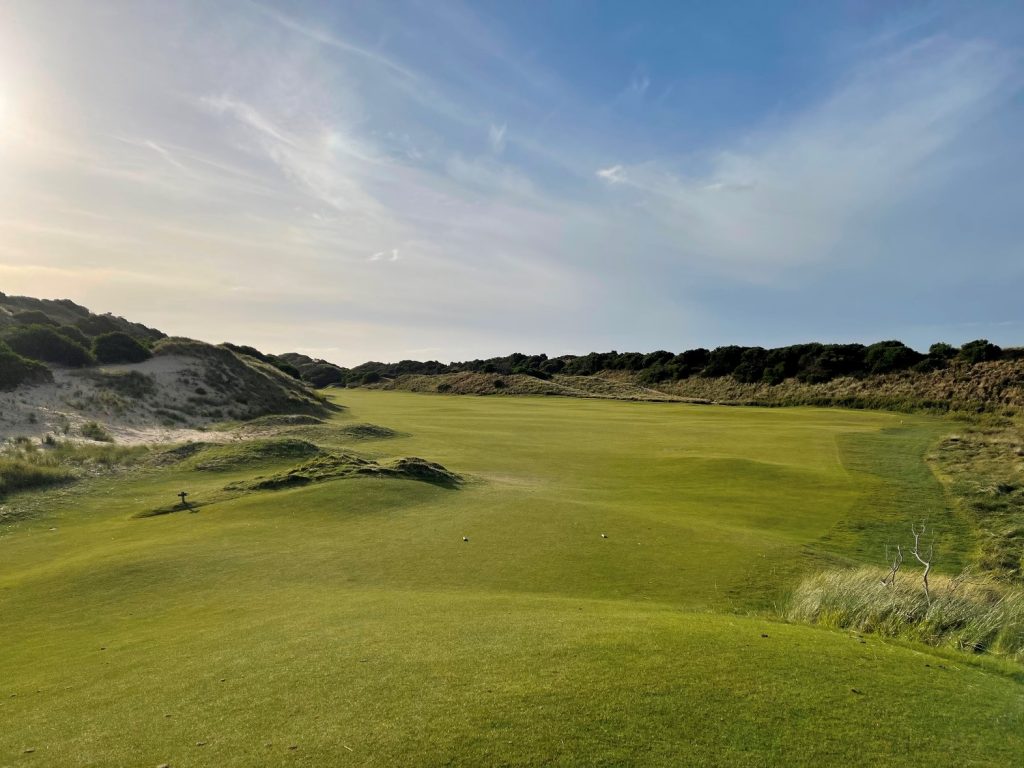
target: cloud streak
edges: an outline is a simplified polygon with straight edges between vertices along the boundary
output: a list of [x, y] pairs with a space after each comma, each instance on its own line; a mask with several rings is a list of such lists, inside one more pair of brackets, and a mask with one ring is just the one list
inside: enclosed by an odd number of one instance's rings
[[653, 161], [626, 167], [619, 165], [597, 171], [599, 178], [623, 186], [623, 194], [641, 201], [646, 215], [674, 242], [680, 255], [722, 265], [790, 266], [830, 259], [852, 233], [926, 185], [937, 185], [954, 170], [935, 161], [1014, 90], [1014, 58], [985, 44], [931, 38], [861, 68], [824, 101], [781, 123], [751, 134], [742, 143], [690, 161], [707, 169], [698, 175]]

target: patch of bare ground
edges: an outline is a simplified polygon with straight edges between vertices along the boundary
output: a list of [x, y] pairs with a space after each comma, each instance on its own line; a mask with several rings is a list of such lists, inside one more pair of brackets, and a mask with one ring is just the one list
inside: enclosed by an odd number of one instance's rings
[[[23, 436], [40, 440], [49, 435], [61, 440], [88, 440], [88, 430], [82, 428], [93, 422], [98, 423], [120, 444], [167, 443], [201, 439], [218, 443], [234, 439], [233, 434], [206, 431], [211, 424], [271, 416], [316, 423], [329, 409], [305, 387], [271, 366], [241, 358], [224, 349], [191, 341], [168, 339], [157, 346], [157, 354], [145, 362], [84, 369], [53, 368], [53, 382], [0, 393], [0, 440]], [[270, 428], [282, 426], [272, 420], [265, 425]]]

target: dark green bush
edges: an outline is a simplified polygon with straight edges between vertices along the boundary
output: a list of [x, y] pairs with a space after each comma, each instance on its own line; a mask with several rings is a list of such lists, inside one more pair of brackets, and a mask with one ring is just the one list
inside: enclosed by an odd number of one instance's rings
[[864, 360], [868, 374], [881, 374], [906, 369], [920, 361], [923, 356], [919, 353], [898, 341], [883, 341], [868, 346], [865, 352]]
[[717, 348], [711, 351], [702, 375], [706, 377], [719, 377], [728, 375], [733, 373], [739, 365], [746, 348], [734, 345], [730, 345]]
[[678, 362], [693, 370], [702, 370], [708, 363], [710, 359], [710, 351], [705, 348], [694, 348], [696, 349], [687, 350], [681, 353], [678, 357]]
[[992, 344], [986, 339], [979, 339], [966, 343], [960, 347], [958, 358], [972, 364], [1000, 359], [1002, 352], [1001, 348], [996, 345]]
[[37, 325], [56, 326], [60, 324], [58, 323], [43, 312], [38, 310], [25, 310], [27, 311], [18, 312], [13, 315], [13, 319], [20, 325]]
[[84, 334], [78, 327], [70, 325], [61, 325], [55, 328], [56, 332], [87, 349], [92, 348], [92, 343], [89, 337]]
[[7, 335], [6, 340], [11, 349], [23, 356], [35, 360], [73, 367], [80, 367], [95, 364], [95, 359], [91, 353], [79, 344], [58, 333], [52, 327], [37, 325], [15, 328]]
[[344, 385], [346, 380], [345, 372], [339, 367], [326, 363], [322, 363], [306, 368], [302, 375], [303, 380], [317, 388], [326, 387], [332, 385]]
[[917, 363], [912, 366], [912, 370], [918, 373], [928, 373], [946, 368], [948, 365], [948, 360], [940, 357], [935, 357], [930, 355], [925, 357]]
[[274, 363], [274, 358], [264, 353], [253, 347], [245, 345], [237, 345], [227, 342], [225, 342], [220, 345], [238, 354], [242, 354], [247, 355], [268, 363]]
[[75, 325], [88, 336], [93, 337], [121, 330], [122, 328], [112, 317], [105, 315], [90, 315], [75, 322]]
[[525, 375], [544, 380], [550, 380], [551, 375], [542, 370], [524, 365], [516, 366], [512, 371], [513, 374]]
[[30, 384], [47, 383], [52, 381], [52, 374], [46, 366], [35, 361], [26, 359], [16, 353], [4, 342], [0, 340], [0, 391], [7, 391], [12, 390], [23, 384]]
[[746, 383], [754, 383], [762, 380], [767, 362], [768, 351], [760, 347], [754, 347], [745, 350], [742, 354], [739, 363], [733, 372], [733, 377], [738, 381]]
[[670, 367], [663, 364], [658, 364], [642, 370], [637, 377], [637, 383], [648, 386], [662, 382], [674, 378], [673, 370]]
[[957, 348], [947, 343], [942, 342], [938, 342], [931, 345], [928, 352], [928, 356], [932, 358], [944, 360], [949, 360], [957, 355]]
[[95, 337], [93, 344], [93, 351], [96, 357], [100, 362], [108, 364], [125, 363], [137, 363], [147, 360], [151, 355], [150, 351], [131, 336], [122, 332], [111, 332]]
[[825, 345], [813, 344], [800, 358], [797, 379], [805, 383], [823, 383], [842, 376], [851, 376], [863, 374], [865, 367], [865, 347], [860, 344], [835, 344]]
[[667, 364], [674, 356], [673, 353], [663, 350], [659, 350], [643, 356], [642, 361], [642, 368], [650, 368], [654, 366]]
[[298, 368], [291, 364], [274, 356], [269, 361], [274, 367], [286, 374], [297, 380], [302, 380], [302, 376]]

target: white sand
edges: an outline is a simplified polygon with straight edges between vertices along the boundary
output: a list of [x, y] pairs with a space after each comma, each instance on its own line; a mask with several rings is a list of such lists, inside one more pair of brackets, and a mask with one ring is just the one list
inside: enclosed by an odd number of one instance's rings
[[[53, 368], [54, 383], [20, 388], [13, 392], [0, 392], [0, 441], [21, 435], [41, 440], [48, 433], [60, 439], [84, 440], [80, 434], [81, 425], [94, 420], [105, 427], [118, 444], [181, 442], [189, 440], [222, 441], [234, 439], [232, 433], [200, 429], [215, 420], [198, 414], [189, 400], [202, 385], [202, 362], [194, 358], [170, 355], [153, 358], [138, 364], [113, 365], [83, 370]], [[156, 388], [152, 396], [139, 400], [119, 395], [91, 380], [88, 373], [96, 371], [111, 373], [134, 371], [150, 376]], [[154, 413], [154, 408], [175, 409], [186, 419], [173, 427], [165, 425], [166, 418]]]

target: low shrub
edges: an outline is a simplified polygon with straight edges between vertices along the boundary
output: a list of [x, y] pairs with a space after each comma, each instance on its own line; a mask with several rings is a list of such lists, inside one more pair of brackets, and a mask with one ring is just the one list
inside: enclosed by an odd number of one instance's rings
[[56, 326], [60, 324], [43, 312], [38, 310], [25, 310], [14, 314], [13, 319], [20, 325], [37, 325]]
[[986, 339], [978, 339], [964, 344], [960, 348], [958, 355], [959, 358], [971, 364], [1001, 359], [1002, 353], [1001, 348], [991, 343]]
[[345, 372], [340, 368], [330, 364], [323, 363], [317, 364], [303, 370], [302, 375], [303, 380], [315, 387], [320, 388], [335, 385], [344, 385], [346, 380]]
[[95, 421], [91, 421], [83, 424], [80, 428], [80, 434], [85, 438], [99, 442], [111, 443], [115, 441], [113, 437], [102, 425]]
[[282, 372], [297, 380], [302, 380], [302, 376], [298, 368], [286, 361], [277, 358], [273, 358], [268, 362]]
[[95, 359], [91, 353], [83, 347], [50, 327], [39, 325], [32, 325], [16, 328], [7, 335], [5, 340], [10, 348], [20, 355], [30, 359], [72, 367], [81, 367], [95, 364]]
[[122, 332], [110, 332], [96, 337], [93, 342], [93, 352], [97, 360], [106, 364], [129, 363], [138, 363], [147, 360], [152, 354], [132, 336]]
[[10, 391], [24, 384], [30, 384], [47, 383], [53, 380], [52, 374], [48, 368], [37, 361], [29, 360], [16, 353], [4, 342], [0, 340], [0, 391]]
[[83, 333], [78, 327], [71, 325], [61, 325], [55, 328], [56, 332], [63, 336], [87, 349], [91, 349], [92, 345], [90, 338]]

